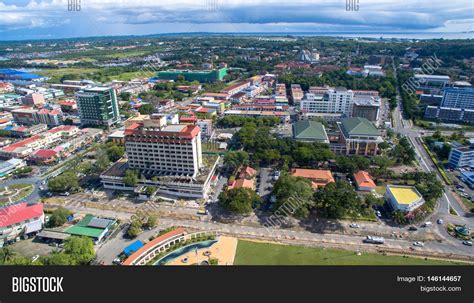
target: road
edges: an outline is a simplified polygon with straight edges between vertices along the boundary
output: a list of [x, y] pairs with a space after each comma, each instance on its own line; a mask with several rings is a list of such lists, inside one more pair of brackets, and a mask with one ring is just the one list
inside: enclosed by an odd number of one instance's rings
[[[435, 172], [439, 180], [444, 183], [442, 178], [427, 152], [421, 143], [423, 134], [431, 133], [431, 131], [427, 131], [413, 126], [411, 121], [404, 119], [402, 109], [402, 104], [400, 96], [400, 92], [397, 87], [397, 101], [398, 105], [393, 114], [393, 125], [395, 132], [399, 133], [408, 137], [413, 146], [422, 169], [426, 172]], [[450, 223], [455, 224], [461, 224], [473, 227], [474, 225], [474, 216], [464, 210], [459, 201], [454, 196], [449, 185], [445, 185], [443, 194], [439, 201], [438, 207], [434, 212], [431, 217], [433, 221], [440, 219], [444, 220], [444, 224]], [[440, 236], [447, 242], [461, 250], [460, 241], [456, 240], [450, 236], [442, 225], [436, 225], [435, 228]], [[450, 214], [450, 208], [454, 209], [457, 215]], [[449, 134], [453, 132], [444, 132], [443, 133]], [[466, 135], [474, 135], [470, 133], [466, 133]]]
[[[365, 236], [321, 233], [315, 233], [304, 230], [282, 229], [269, 229], [259, 226], [251, 226], [236, 224], [228, 224], [213, 222], [205, 222], [193, 220], [169, 218], [160, 218], [158, 227], [154, 230], [148, 231], [140, 235], [139, 239], [144, 240], [154, 234], [160, 229], [172, 226], [181, 226], [201, 230], [216, 231], [222, 234], [226, 234], [243, 238], [256, 238], [280, 241], [285, 241], [296, 244], [304, 243], [308, 245], [336, 247], [342, 247], [355, 250], [369, 250], [373, 248], [373, 245], [361, 244]], [[472, 256], [472, 247], [468, 247], [460, 245], [454, 245], [450, 242], [426, 241], [424, 248], [412, 248], [418, 251], [443, 256], [449, 255]], [[123, 230], [118, 235], [104, 244], [98, 247], [97, 252], [99, 261], [104, 261], [105, 264], [110, 264], [123, 249], [132, 242], [122, 237]], [[126, 221], [131, 217], [131, 213], [104, 210], [92, 208], [73, 208], [66, 206], [67, 208], [79, 213], [88, 213], [100, 216], [114, 216]], [[391, 249], [403, 253], [408, 253], [410, 249], [413, 245], [411, 240], [396, 238], [387, 239], [385, 244], [379, 248]]]

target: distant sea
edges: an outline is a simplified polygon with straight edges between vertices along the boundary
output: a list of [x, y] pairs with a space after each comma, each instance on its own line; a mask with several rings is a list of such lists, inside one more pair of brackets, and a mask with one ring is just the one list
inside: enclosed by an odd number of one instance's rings
[[[310, 37], [321, 36], [333, 37], [356, 38], [372, 38], [379, 39], [377, 38], [390, 39], [441, 39], [439, 38], [448, 39], [474, 39], [474, 31], [468, 32], [453, 33], [449, 32], [413, 32], [407, 33], [403, 32], [381, 33], [363, 33], [341, 32], [292, 32], [284, 33], [286, 32], [264, 33], [224, 33], [230, 35], [255, 36], [306, 36]], [[219, 33], [212, 33], [215, 35], [219, 35]], [[186, 35], [184, 32], [182, 35]]]

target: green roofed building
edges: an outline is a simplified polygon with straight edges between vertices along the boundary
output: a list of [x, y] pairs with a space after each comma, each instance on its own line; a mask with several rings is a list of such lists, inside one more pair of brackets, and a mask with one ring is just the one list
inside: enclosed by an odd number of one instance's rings
[[109, 228], [117, 221], [114, 219], [110, 219], [94, 217], [93, 215], [87, 214], [83, 219], [73, 226], [67, 228], [64, 232], [71, 235], [80, 236], [84, 236], [92, 238], [96, 243], [102, 240], [109, 230]]
[[294, 123], [292, 129], [293, 127], [293, 136], [295, 140], [310, 142], [329, 143], [329, 140], [324, 126], [320, 122], [305, 120], [307, 121], [299, 121]]
[[349, 155], [376, 155], [380, 152], [378, 145], [383, 142], [383, 140], [379, 131], [370, 121], [365, 118], [357, 117], [352, 118], [346, 118], [341, 120], [338, 124], [341, 134], [341, 144], [334, 146], [334, 152]]
[[159, 79], [164, 80], [172, 80], [177, 81], [179, 76], [183, 76], [186, 81], [198, 81], [202, 83], [211, 83], [221, 81], [223, 81], [225, 76], [227, 75], [227, 68], [219, 68], [221, 69], [205, 70], [178, 70], [174, 69], [166, 71], [160, 71], [157, 75]]

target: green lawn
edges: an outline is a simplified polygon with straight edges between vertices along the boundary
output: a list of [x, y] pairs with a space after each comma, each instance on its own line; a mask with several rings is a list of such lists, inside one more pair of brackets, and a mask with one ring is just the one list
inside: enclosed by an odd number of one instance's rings
[[380, 254], [363, 253], [359, 257], [355, 252], [333, 249], [311, 248], [299, 246], [293, 246], [265, 243], [261, 243], [239, 240], [235, 258], [234, 265], [449, 265], [464, 264], [461, 262], [453, 262], [438, 260], [425, 260], [421, 258], [396, 256], [384, 256]]

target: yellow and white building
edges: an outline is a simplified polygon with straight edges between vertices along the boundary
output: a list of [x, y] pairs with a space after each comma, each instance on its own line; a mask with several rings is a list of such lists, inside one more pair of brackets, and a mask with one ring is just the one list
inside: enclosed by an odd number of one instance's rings
[[411, 212], [423, 205], [425, 201], [422, 196], [414, 186], [410, 186], [387, 185], [386, 188], [385, 198], [390, 204], [394, 210], [399, 210], [405, 212]]

